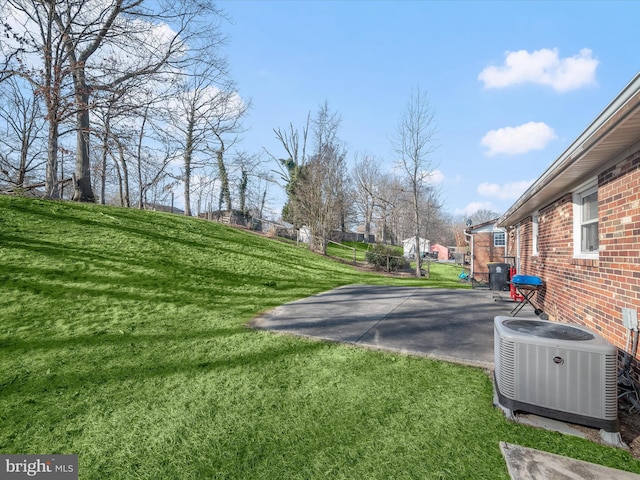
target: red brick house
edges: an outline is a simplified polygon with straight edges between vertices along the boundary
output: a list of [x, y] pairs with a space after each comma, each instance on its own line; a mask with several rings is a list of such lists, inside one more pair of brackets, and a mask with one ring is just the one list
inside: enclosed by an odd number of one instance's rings
[[490, 221], [477, 225], [473, 226], [466, 230], [469, 238], [471, 256], [470, 267], [470, 277], [479, 282], [489, 282], [489, 263], [505, 263], [505, 258], [508, 254], [508, 248], [506, 240], [506, 230], [496, 225], [497, 218]]
[[497, 226], [507, 228], [507, 248], [516, 258], [518, 273], [540, 276], [546, 285], [538, 295], [538, 302], [552, 320], [578, 323], [596, 331], [623, 351], [630, 333], [623, 323], [623, 315], [631, 315], [640, 308], [640, 74], [638, 74], [586, 129], [497, 221]]

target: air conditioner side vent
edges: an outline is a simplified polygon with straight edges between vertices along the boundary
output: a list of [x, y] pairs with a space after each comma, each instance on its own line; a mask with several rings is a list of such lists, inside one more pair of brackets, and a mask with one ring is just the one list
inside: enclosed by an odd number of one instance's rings
[[618, 415], [617, 404], [618, 406], [617, 375], [617, 355], [606, 355], [605, 362], [605, 389], [604, 416], [608, 419], [617, 419]]
[[504, 338], [499, 338], [499, 351], [500, 364], [498, 381], [500, 390], [507, 398], [515, 398], [516, 387], [515, 382], [515, 374], [516, 366], [515, 351], [516, 347], [515, 343]]

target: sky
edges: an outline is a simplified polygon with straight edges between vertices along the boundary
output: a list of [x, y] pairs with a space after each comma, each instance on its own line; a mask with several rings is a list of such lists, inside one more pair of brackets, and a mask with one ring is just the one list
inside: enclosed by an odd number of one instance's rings
[[[446, 213], [468, 216], [480, 208], [504, 213], [537, 177], [547, 169], [640, 70], [637, 30], [640, 2], [538, 1], [485, 2], [481, 1], [247, 1], [237, 0], [217, 2], [231, 20], [222, 26], [229, 39], [225, 49], [240, 95], [251, 103], [239, 149], [253, 154], [266, 150], [277, 157], [285, 155], [273, 132], [274, 128], [303, 127], [308, 113], [315, 113], [324, 102], [343, 117], [339, 136], [347, 145], [351, 162], [356, 155], [369, 154], [379, 159], [385, 171], [392, 172], [396, 158], [392, 145], [393, 135], [413, 89], [427, 94], [437, 125], [437, 148], [430, 158], [438, 179]], [[277, 212], [285, 196], [275, 185], [269, 192], [270, 203]]]

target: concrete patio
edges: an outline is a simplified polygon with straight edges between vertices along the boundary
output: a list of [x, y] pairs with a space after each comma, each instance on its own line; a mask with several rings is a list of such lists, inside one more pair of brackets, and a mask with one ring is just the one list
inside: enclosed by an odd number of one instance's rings
[[[493, 322], [496, 315], [508, 315], [516, 305], [511, 299], [508, 292], [500, 292], [483, 289], [434, 289], [361, 285], [349, 285], [278, 307], [251, 322], [252, 327], [329, 340], [426, 356], [489, 369], [493, 368]], [[526, 305], [519, 317], [533, 316], [533, 310]]]

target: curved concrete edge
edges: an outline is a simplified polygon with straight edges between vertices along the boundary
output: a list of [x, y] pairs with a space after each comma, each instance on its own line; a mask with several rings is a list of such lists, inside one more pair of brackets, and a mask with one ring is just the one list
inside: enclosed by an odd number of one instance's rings
[[512, 480], [564, 479], [569, 480], [582, 480], [586, 479], [597, 480], [640, 480], [640, 475], [566, 457], [504, 442], [499, 442], [500, 448], [507, 465], [508, 472]]

